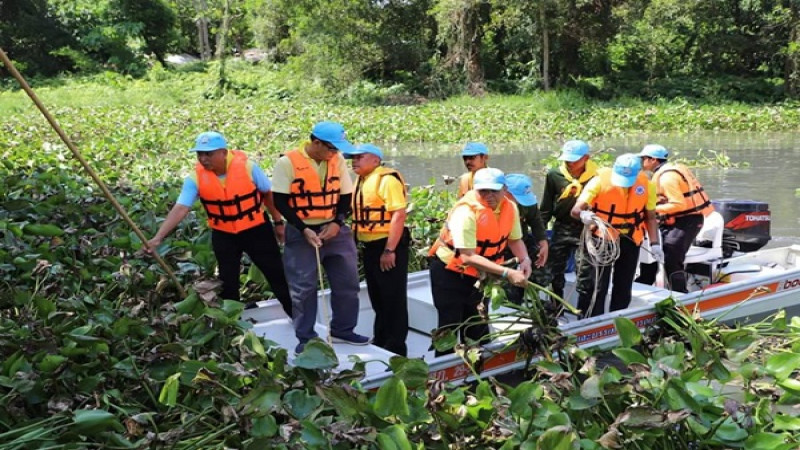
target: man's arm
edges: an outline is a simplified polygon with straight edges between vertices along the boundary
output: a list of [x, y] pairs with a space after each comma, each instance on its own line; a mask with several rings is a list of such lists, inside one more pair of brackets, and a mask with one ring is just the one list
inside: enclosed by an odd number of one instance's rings
[[273, 202], [275, 207], [287, 222], [302, 232], [307, 226], [300, 218], [295, 211], [289, 204], [289, 194], [286, 194], [277, 192], [273, 192]]
[[155, 235], [147, 243], [145, 250], [147, 253], [151, 253], [162, 243], [164, 238], [170, 234], [174, 229], [190, 212], [190, 208], [180, 204], [175, 204]]

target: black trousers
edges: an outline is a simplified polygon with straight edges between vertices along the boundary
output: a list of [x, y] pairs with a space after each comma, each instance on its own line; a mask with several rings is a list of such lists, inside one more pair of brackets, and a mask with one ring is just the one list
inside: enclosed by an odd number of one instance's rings
[[[674, 292], [688, 292], [685, 268], [685, 260], [686, 254], [698, 235], [704, 223], [704, 218], [700, 213], [676, 218], [674, 225], [659, 227], [662, 238], [667, 286]], [[658, 268], [656, 262], [652, 265], [640, 265], [640, 275], [636, 281], [646, 284], [654, 284]]]
[[[438, 313], [438, 325], [439, 329], [454, 328], [468, 320], [472, 322], [479, 321], [478, 314], [478, 305], [487, 301], [480, 290], [475, 288], [476, 278], [454, 272], [445, 268], [445, 264], [436, 256], [430, 259], [429, 271], [433, 301]], [[489, 327], [485, 322], [461, 327], [459, 334], [462, 342], [466, 342], [466, 337], [477, 342], [489, 333]], [[453, 353], [452, 349], [444, 351], [435, 351], [436, 356]]]
[[[638, 262], [640, 247], [627, 237], [621, 236], [619, 241], [620, 251], [619, 258], [611, 265], [599, 268], [599, 275], [595, 267], [588, 264], [588, 258], [583, 258], [579, 270], [578, 291], [579, 295], [578, 307], [582, 312], [582, 317], [591, 317], [600, 315], [605, 312], [605, 300], [613, 274], [613, 284], [609, 311], [615, 311], [625, 308], [630, 304], [632, 284]], [[594, 297], [594, 306], [590, 305]]]
[[274, 294], [289, 317], [292, 317], [292, 304], [281, 258], [281, 252], [274, 234], [272, 224], [268, 221], [263, 224], [234, 234], [212, 229], [212, 247], [218, 263], [219, 277], [223, 283], [221, 295], [223, 299], [240, 300], [240, 283], [241, 261], [242, 254], [246, 253], [267, 279]]
[[386, 238], [368, 242], [363, 242], [363, 263], [368, 294], [375, 314], [375, 318], [373, 330], [373, 344], [399, 355], [407, 356], [408, 314], [407, 288], [408, 276], [409, 244], [410, 238], [406, 230], [395, 250], [395, 268], [384, 272], [380, 267], [380, 259], [386, 244]]

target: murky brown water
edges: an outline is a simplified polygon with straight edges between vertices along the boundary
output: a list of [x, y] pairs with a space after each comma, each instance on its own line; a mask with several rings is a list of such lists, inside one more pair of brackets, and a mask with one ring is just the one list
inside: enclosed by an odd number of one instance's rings
[[[676, 158], [695, 158], [700, 150], [702, 155], [713, 156], [712, 151], [728, 156], [733, 163], [748, 162], [748, 167], [695, 169], [696, 174], [713, 199], [739, 199], [768, 202], [772, 215], [770, 248], [800, 243], [800, 198], [794, 193], [800, 186], [800, 143], [793, 133], [770, 134], [752, 133], [698, 133], [679, 135], [641, 135], [590, 141], [592, 152], [606, 150], [616, 155], [626, 152], [638, 152], [645, 143], [659, 143], [668, 148]], [[462, 145], [401, 144], [383, 147], [388, 164], [401, 171], [410, 185], [416, 186], [434, 183], [444, 189], [456, 189], [453, 185], [445, 186], [442, 175], [457, 176], [465, 171], [459, 154]], [[535, 193], [540, 196], [543, 186], [543, 168], [541, 161], [557, 153], [561, 142], [537, 141], [525, 145], [485, 143], [489, 146], [491, 165], [507, 172], [523, 172], [533, 177]]]

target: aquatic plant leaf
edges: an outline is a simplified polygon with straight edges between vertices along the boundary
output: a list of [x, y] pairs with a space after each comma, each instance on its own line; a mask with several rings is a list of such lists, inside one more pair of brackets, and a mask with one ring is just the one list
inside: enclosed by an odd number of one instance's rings
[[720, 441], [729, 443], [742, 441], [748, 437], [747, 431], [729, 417], [719, 426], [714, 435], [714, 438], [719, 439]]
[[396, 376], [392, 376], [389, 380], [380, 387], [377, 393], [374, 408], [376, 414], [383, 418], [394, 416], [403, 416], [408, 414], [409, 410], [407, 400], [407, 388], [401, 379]]
[[766, 370], [778, 380], [786, 379], [790, 374], [800, 366], [800, 354], [789, 352], [782, 352], [769, 357], [765, 365]]
[[122, 425], [112, 413], [101, 409], [82, 409], [74, 411], [74, 417], [71, 429], [78, 434], [91, 435], [109, 430], [109, 427], [121, 432], [125, 430]]
[[603, 394], [602, 395], [601, 380], [601, 375], [595, 374], [588, 378], [584, 382], [581, 386], [580, 391], [581, 395], [585, 398], [593, 399], [597, 399], [602, 398]]
[[309, 395], [306, 391], [294, 389], [285, 394], [284, 399], [285, 405], [294, 417], [301, 419], [307, 418], [313, 411], [321, 405], [322, 401], [321, 397]]
[[580, 448], [580, 443], [577, 435], [569, 426], [556, 426], [547, 430], [541, 435], [537, 441], [537, 448], [541, 449], [556, 450], [576, 450]]
[[332, 369], [339, 365], [338, 357], [332, 348], [316, 337], [306, 344], [303, 352], [298, 355], [294, 360], [295, 366], [307, 369]]
[[404, 429], [399, 425], [391, 425], [380, 432], [376, 438], [379, 447], [383, 450], [412, 450], [412, 445], [408, 438]]
[[800, 431], [800, 417], [796, 417], [783, 414], [777, 414], [773, 417], [773, 421], [772, 429], [778, 431]]
[[177, 402], [177, 397], [179, 385], [179, 379], [181, 375], [180, 373], [176, 373], [168, 377], [159, 395], [159, 402], [165, 405], [170, 406], [175, 406]]
[[633, 321], [626, 317], [618, 317], [614, 319], [615, 326], [618, 332], [622, 346], [629, 348], [641, 343], [642, 337], [640, 330], [636, 326]]
[[532, 412], [532, 406], [543, 393], [542, 386], [531, 381], [524, 381], [512, 389], [507, 395], [511, 403], [511, 412], [518, 417], [529, 418]]
[[274, 417], [270, 414], [254, 418], [252, 422], [251, 435], [256, 438], [271, 437], [277, 433], [278, 429], [277, 423]]
[[788, 378], [778, 382], [777, 385], [779, 386], [788, 392], [796, 396], [800, 396], [800, 381], [792, 378]]
[[625, 365], [629, 365], [635, 363], [639, 363], [644, 364], [648, 361], [641, 353], [631, 348], [616, 348], [611, 352], [620, 359]]
[[429, 372], [429, 366], [423, 359], [417, 358], [411, 359], [398, 356], [390, 358], [390, 365], [393, 372], [398, 377], [404, 382], [408, 389], [416, 389], [424, 386], [428, 380]]

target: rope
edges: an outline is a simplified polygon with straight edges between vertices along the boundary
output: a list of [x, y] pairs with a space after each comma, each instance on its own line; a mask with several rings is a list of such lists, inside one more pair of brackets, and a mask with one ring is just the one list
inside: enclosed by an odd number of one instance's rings
[[320, 255], [319, 247], [315, 246], [316, 257], [318, 274], [319, 278], [319, 283], [322, 299], [323, 314], [326, 324], [327, 329], [328, 327], [327, 341], [330, 346], [332, 346], [332, 340], [330, 326], [331, 321], [325, 294], [323, 277], [322, 274], [322, 267]]
[[[618, 258], [620, 254], [619, 239], [619, 233], [614, 231], [611, 225], [594, 215], [591, 223], [585, 225], [581, 235], [579, 248], [581, 253], [580, 258], [586, 257], [588, 261], [595, 269], [595, 285], [591, 301], [586, 311], [583, 311], [583, 317], [589, 317], [593, 310], [598, 297], [597, 282], [600, 275], [600, 268], [612, 265]], [[602, 295], [602, 301], [604, 301], [607, 294], [605, 291]]]
[[588, 254], [589, 262], [596, 267], [605, 267], [613, 264], [618, 258], [620, 254], [619, 239], [619, 233], [615, 231], [609, 224], [598, 217], [594, 216], [591, 224], [586, 224], [581, 235], [581, 248], [585, 248]]
[[[83, 157], [77, 148], [67, 136], [53, 116], [49, 112], [23, 77], [17, 70], [13, 63], [8, 57], [4, 50], [0, 47], [0, 58], [13, 77], [18, 81], [22, 88], [31, 99], [46, 119], [75, 157], [98, 186], [104, 195], [125, 221], [131, 228], [144, 245], [148, 242], [147, 238], [132, 220], [107, 187]], [[177, 288], [181, 297], [185, 297], [186, 293], [172, 270], [160, 256], [154, 251], [152, 255], [165, 271]]]

